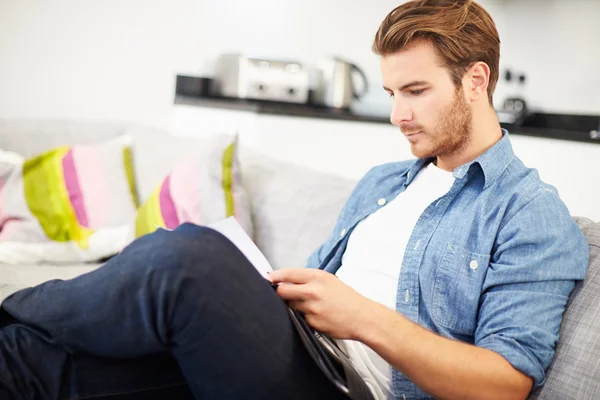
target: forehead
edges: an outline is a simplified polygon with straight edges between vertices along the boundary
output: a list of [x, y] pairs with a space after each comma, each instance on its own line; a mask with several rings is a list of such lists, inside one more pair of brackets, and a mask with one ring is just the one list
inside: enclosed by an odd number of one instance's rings
[[448, 76], [446, 68], [443, 66], [439, 57], [433, 46], [427, 42], [419, 42], [405, 49], [393, 54], [382, 56], [380, 61], [384, 84], [388, 84], [392, 86], [402, 86], [404, 83], [412, 81], [435, 81]]

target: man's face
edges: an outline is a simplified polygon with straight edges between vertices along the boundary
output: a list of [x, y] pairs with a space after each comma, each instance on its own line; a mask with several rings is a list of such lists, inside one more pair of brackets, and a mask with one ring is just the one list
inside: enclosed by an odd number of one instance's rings
[[447, 156], [457, 153], [468, 143], [472, 130], [472, 114], [471, 107], [466, 101], [462, 86], [456, 89], [447, 69], [442, 66], [434, 49], [429, 43], [421, 42], [405, 50], [381, 58], [381, 68], [384, 87], [393, 97], [393, 107], [390, 119], [393, 124], [399, 127], [410, 143], [412, 153], [419, 158]]

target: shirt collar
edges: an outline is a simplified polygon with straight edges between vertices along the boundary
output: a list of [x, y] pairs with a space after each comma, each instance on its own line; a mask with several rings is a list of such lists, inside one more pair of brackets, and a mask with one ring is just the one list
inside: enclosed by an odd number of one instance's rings
[[[502, 138], [477, 158], [456, 168], [453, 172], [454, 178], [461, 179], [465, 177], [473, 165], [479, 165], [484, 175], [485, 183], [483, 188], [484, 190], [488, 187], [502, 174], [514, 157], [514, 153], [509, 138], [508, 130], [502, 129]], [[406, 172], [407, 176], [406, 184], [409, 185], [420, 170], [431, 162], [436, 158], [426, 158], [422, 159], [417, 159], [408, 171]]]
[[414, 179], [420, 170], [426, 166], [431, 162], [435, 160], [435, 156], [434, 158], [417, 159], [413, 164], [405, 173], [407, 177], [406, 178], [406, 185], [410, 185], [410, 184]]

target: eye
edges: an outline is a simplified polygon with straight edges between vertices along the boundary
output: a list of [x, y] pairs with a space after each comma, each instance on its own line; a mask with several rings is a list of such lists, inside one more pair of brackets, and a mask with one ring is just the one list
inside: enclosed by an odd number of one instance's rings
[[394, 96], [393, 92], [388, 92], [389, 97], [391, 98], [395, 97]]
[[422, 94], [425, 90], [426, 89], [420, 89], [416, 90], [410, 90], [409, 93], [414, 96], [418, 96]]

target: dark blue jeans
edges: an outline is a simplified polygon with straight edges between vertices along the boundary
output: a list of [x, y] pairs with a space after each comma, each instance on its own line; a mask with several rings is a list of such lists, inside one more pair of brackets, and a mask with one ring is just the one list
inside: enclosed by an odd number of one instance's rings
[[284, 303], [231, 242], [215, 230], [186, 224], [171, 232], [161, 230], [137, 240], [99, 269], [68, 281], [55, 280], [16, 293], [4, 301], [0, 334], [0, 399], [234, 399], [341, 399], [345, 398], [326, 379], [304, 348], [290, 321]]

